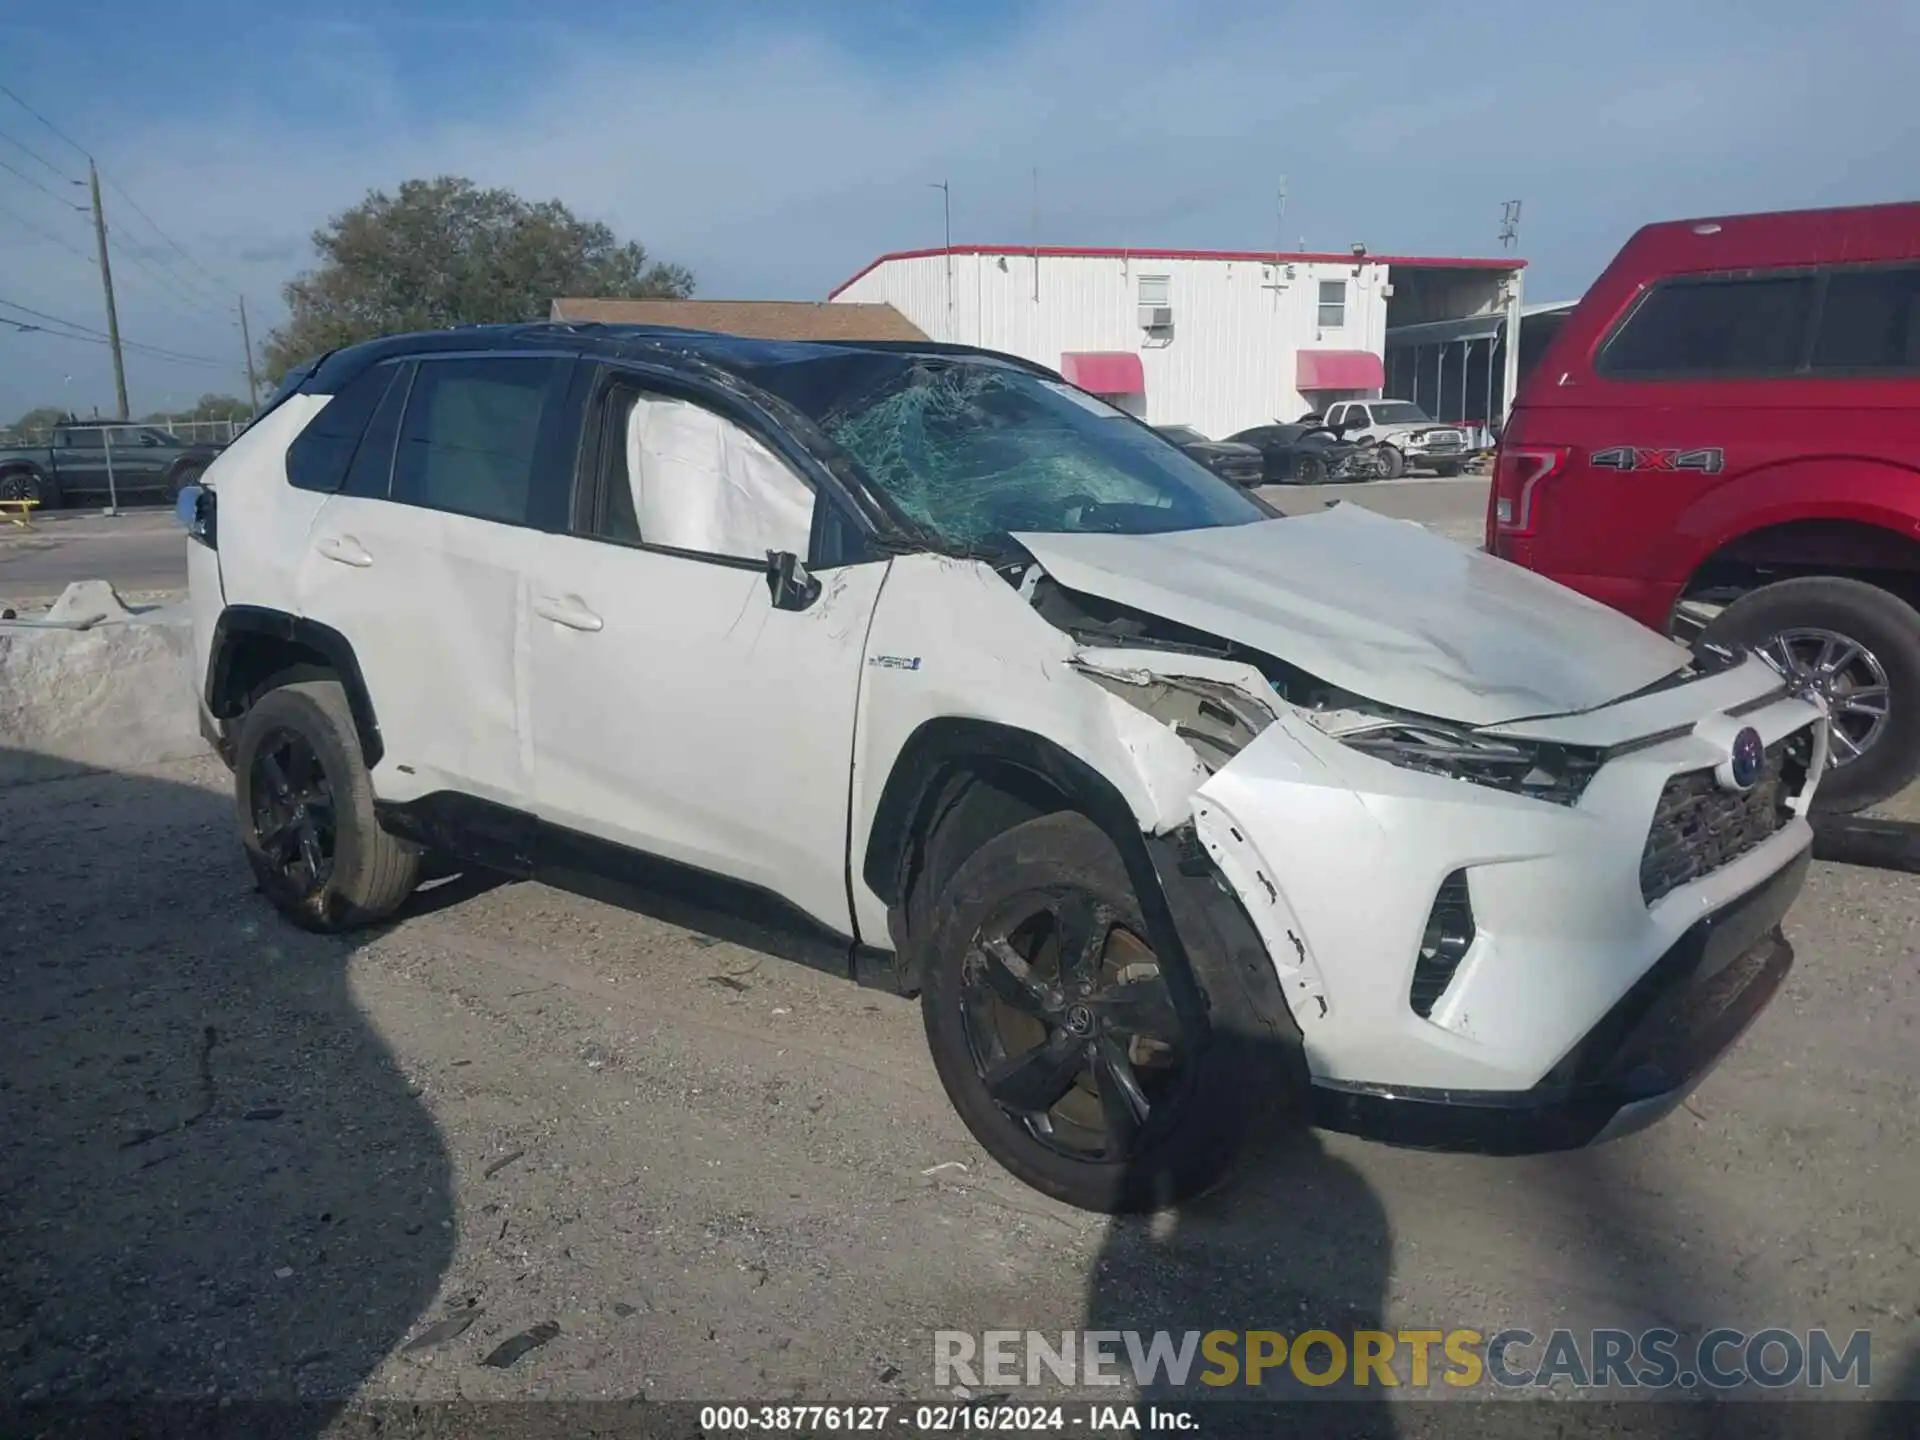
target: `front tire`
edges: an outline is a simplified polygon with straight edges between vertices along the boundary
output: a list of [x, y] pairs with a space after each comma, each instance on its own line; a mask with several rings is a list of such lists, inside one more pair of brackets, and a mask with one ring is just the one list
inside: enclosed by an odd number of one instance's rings
[[1454, 478], [1461, 474], [1462, 466], [1460, 462], [1450, 461], [1433, 462], [1432, 467], [1436, 476], [1440, 478]]
[[1704, 631], [1703, 640], [1754, 648], [1793, 684], [1815, 690], [1827, 700], [1832, 714], [1831, 762], [1814, 800], [1815, 812], [1843, 814], [1859, 811], [1899, 793], [1920, 774], [1920, 613], [1891, 593], [1852, 579], [1820, 576], [1781, 581], [1746, 594], [1716, 617]]
[[20, 467], [0, 473], [0, 499], [37, 502], [37, 509], [48, 510], [58, 508], [61, 496], [57, 483], [31, 467]]
[[1407, 465], [1404, 453], [1394, 446], [1383, 444], [1380, 448], [1381, 457], [1386, 465], [1386, 475], [1382, 478], [1393, 479], [1401, 478], [1406, 472]]
[[279, 911], [300, 927], [325, 933], [348, 930], [385, 919], [407, 899], [419, 879], [420, 852], [380, 828], [374, 814], [372, 788], [345, 693], [338, 681], [327, 679], [286, 684], [261, 696], [241, 720], [235, 744], [236, 810], [242, 845], [261, 890]]
[[1308, 454], [1303, 454], [1296, 457], [1293, 463], [1293, 483], [1308, 485], [1318, 485], [1326, 482], [1328, 478], [1328, 469], [1325, 460], [1319, 456]]
[[998, 1163], [1027, 1184], [1072, 1206], [1102, 1213], [1153, 1211], [1209, 1190], [1225, 1176], [1240, 1152], [1249, 1113], [1261, 1108], [1252, 1069], [1236, 1047], [1212, 1036], [1204, 1019], [1185, 1013], [1146, 940], [1146, 927], [1122, 858], [1107, 835], [1083, 815], [1062, 811], [1029, 821], [991, 839], [961, 864], [934, 903], [922, 994], [923, 1018], [936, 1070], [962, 1121]]

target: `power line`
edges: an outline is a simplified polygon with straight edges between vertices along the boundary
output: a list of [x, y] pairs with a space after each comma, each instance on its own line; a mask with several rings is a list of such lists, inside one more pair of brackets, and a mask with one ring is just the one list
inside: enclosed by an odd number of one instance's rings
[[45, 240], [65, 250], [89, 266], [94, 265], [94, 260], [83, 253], [80, 249], [48, 231], [40, 228], [35, 223], [6, 207], [0, 205], [0, 214], [10, 218], [27, 230]]
[[165, 279], [172, 282], [172, 289], [169, 295], [170, 303], [177, 304], [183, 303], [194, 310], [232, 323], [228, 312], [222, 307], [216, 307], [204, 297], [186, 288], [182, 280], [152, 257], [151, 252], [144, 247], [136, 245], [124, 231], [110, 225], [108, 229], [121, 243], [121, 254], [139, 266], [143, 274], [155, 280]]
[[18, 177], [27, 184], [61, 204], [78, 211], [85, 211], [83, 207], [68, 199], [61, 196], [22, 171], [4, 161], [0, 161], [0, 170], [4, 170]]
[[106, 183], [135, 211], [162, 240], [220, 290], [222, 294], [226, 294], [226, 287], [206, 270], [203, 266], [151, 218], [128, 193], [111, 178], [107, 177]]
[[0, 84], [0, 94], [4, 94], [57, 138], [85, 158], [91, 158], [88, 151], [31, 106], [16, 93], [4, 84]]
[[[138, 256], [146, 255], [198, 304], [218, 306], [224, 314], [226, 297], [231, 293], [229, 288], [215, 277], [145, 211], [133, 197], [110, 176], [102, 176], [105, 182], [154, 232], [163, 242], [203, 276], [214, 288], [217, 300], [196, 291], [190, 284], [145, 247], [137, 245], [123, 229], [116, 227], [124, 245]], [[92, 159], [90, 151], [31, 106], [9, 87], [0, 83], [0, 95], [5, 95], [58, 139], [84, 157]], [[0, 165], [32, 183], [31, 179], [0, 160]], [[35, 155], [57, 174], [62, 173], [43, 158]], [[75, 209], [84, 212], [85, 207], [74, 205]], [[27, 149], [17, 141], [11, 141], [23, 149]]]
[[[51, 337], [105, 346], [111, 343], [109, 337], [84, 334], [53, 328], [46, 323], [18, 320], [10, 316], [0, 315], [0, 326], [11, 326], [15, 331], [25, 334], [43, 334]], [[200, 357], [191, 357], [153, 349], [130, 342], [123, 342], [123, 349], [142, 357], [161, 360], [232, 374], [233, 366]]]
[[[108, 343], [109, 336], [95, 329], [0, 297], [0, 305], [40, 320], [82, 333], [66, 337], [95, 340], [99, 343]], [[224, 370], [232, 368], [227, 363], [134, 342], [123, 342], [124, 348], [174, 361], [210, 366]], [[7, 323], [18, 324], [8, 318]]]
[[57, 176], [75, 184], [83, 183], [74, 177], [69, 175], [43, 156], [4, 130], [0, 130], [0, 138], [36, 161]]

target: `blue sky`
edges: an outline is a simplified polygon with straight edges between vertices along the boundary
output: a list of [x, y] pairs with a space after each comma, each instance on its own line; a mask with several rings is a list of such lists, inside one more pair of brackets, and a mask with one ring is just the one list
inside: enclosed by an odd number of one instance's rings
[[[1637, 224], [1670, 216], [1920, 197], [1920, 107], [1910, 98], [1920, 12], [1909, 0], [1842, 0], [1823, 9], [1779, 0], [1619, 0], [1606, 6], [1473, 0], [1346, 7], [1160, 0], [983, 0], [877, 3], [532, 4], [522, 0], [339, 0], [311, 10], [207, 0], [8, 0], [0, 9], [0, 80], [95, 154], [107, 179], [122, 327], [129, 341], [208, 363], [129, 354], [129, 384], [136, 412], [244, 388], [230, 295], [246, 292], [257, 342], [281, 318], [280, 285], [312, 260], [308, 236], [330, 214], [408, 177], [452, 172], [564, 202], [694, 270], [703, 296], [818, 298], [880, 251], [940, 243], [940, 198], [929, 182], [951, 181], [955, 241], [1032, 241], [1036, 166], [1042, 242], [1227, 248], [1290, 245], [1438, 254], [1494, 253], [1501, 201], [1521, 196], [1530, 299], [1576, 296]], [[105, 325], [79, 187], [85, 160], [0, 95], [0, 245], [0, 297], [97, 330]], [[104, 346], [0, 329], [0, 420], [38, 403], [111, 407]], [[1274, 210], [1281, 175], [1290, 190], [1283, 232]]]

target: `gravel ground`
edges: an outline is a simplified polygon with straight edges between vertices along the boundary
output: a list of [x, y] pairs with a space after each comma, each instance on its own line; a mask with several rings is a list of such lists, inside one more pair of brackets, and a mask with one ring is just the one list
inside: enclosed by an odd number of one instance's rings
[[[1876, 1393], [1920, 1392], [1916, 1018], [1920, 1016], [1920, 900], [1909, 877], [1819, 864], [1789, 924], [1802, 958], [1783, 996], [1683, 1110], [1649, 1133], [1584, 1154], [1508, 1162], [1396, 1152], [1333, 1136], [1265, 1155], [1238, 1185], [1177, 1217], [1117, 1224], [1052, 1205], [988, 1163], [949, 1110], [926, 1057], [915, 1006], [545, 887], [447, 881], [421, 894], [398, 923], [347, 942], [292, 931], [254, 895], [232, 837], [228, 777], [211, 761], [34, 784], [0, 794], [0, 920], [9, 1044], [0, 1074], [0, 1347], [10, 1396], [360, 1396], [416, 1400], [574, 1397], [897, 1399], [930, 1394], [934, 1329], [1426, 1327], [1870, 1328]], [[1843, 1405], [1821, 1433], [1867, 1434], [1865, 1412]]]

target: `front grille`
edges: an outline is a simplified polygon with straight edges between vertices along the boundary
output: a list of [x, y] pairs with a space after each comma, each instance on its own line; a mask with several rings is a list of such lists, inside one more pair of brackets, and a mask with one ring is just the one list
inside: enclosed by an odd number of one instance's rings
[[1640, 870], [1641, 890], [1648, 904], [1735, 861], [1771, 837], [1792, 819], [1789, 803], [1804, 786], [1811, 732], [1802, 731], [1768, 747], [1763, 775], [1750, 791], [1740, 793], [1722, 790], [1712, 769], [1674, 775], [1663, 788], [1644, 849]]
[[1461, 449], [1464, 444], [1464, 436], [1458, 431], [1431, 432], [1426, 438], [1427, 447], [1431, 450], [1444, 449]]

